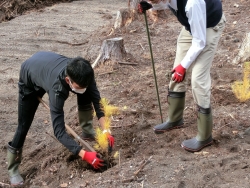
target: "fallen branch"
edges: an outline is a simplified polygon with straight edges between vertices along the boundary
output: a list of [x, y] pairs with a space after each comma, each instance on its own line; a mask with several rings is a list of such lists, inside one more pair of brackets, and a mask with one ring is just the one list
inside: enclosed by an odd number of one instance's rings
[[126, 62], [118, 62], [119, 64], [128, 65], [138, 65], [138, 63], [134, 63]]
[[214, 133], [216, 133], [222, 129], [223, 128], [229, 125], [227, 124], [224, 125], [215, 130], [214, 129]]
[[138, 170], [134, 172], [134, 175], [137, 176], [140, 171], [145, 167], [145, 165], [149, 163], [152, 157], [151, 155], [146, 161], [141, 164]]
[[100, 53], [93, 64], [92, 65], [93, 70], [99, 61], [102, 55], [102, 53]]
[[7, 187], [5, 186], [10, 187], [11, 187], [10, 184], [8, 184], [0, 182], [0, 186]]
[[11, 69], [11, 67], [7, 67], [9, 68], [6, 68], [2, 70], [0, 70], [0, 73], [5, 73], [6, 70]]
[[135, 180], [135, 177], [133, 177], [126, 179], [122, 180], [123, 183], [127, 183], [131, 182]]
[[135, 125], [135, 123], [127, 125], [111, 126], [109, 127], [116, 128], [127, 127]]
[[99, 76], [107, 74], [112, 74], [110, 73], [116, 72], [116, 70], [114, 71], [105, 72], [97, 75]]

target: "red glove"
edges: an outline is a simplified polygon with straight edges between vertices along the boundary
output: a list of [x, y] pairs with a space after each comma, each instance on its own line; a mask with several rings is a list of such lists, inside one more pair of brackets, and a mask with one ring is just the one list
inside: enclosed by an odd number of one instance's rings
[[172, 80], [178, 83], [182, 82], [184, 80], [185, 76], [186, 69], [185, 69], [181, 64], [177, 66], [170, 72], [173, 74], [175, 75], [172, 77]]
[[141, 1], [138, 5], [138, 12], [141, 13], [146, 13], [146, 9], [147, 10], [152, 8], [152, 5], [145, 1]]
[[115, 140], [113, 136], [112, 137], [111, 133], [109, 129], [105, 129], [104, 131], [103, 129], [103, 134], [106, 134], [109, 142], [109, 147], [112, 149], [114, 145]]
[[102, 164], [103, 160], [102, 160], [97, 157], [97, 153], [95, 152], [88, 152], [86, 151], [82, 159], [89, 163], [90, 164], [96, 169], [98, 169], [103, 166], [105, 165]]
[[109, 141], [109, 145], [112, 149], [114, 146], [114, 144], [115, 140], [113, 136], [111, 134], [107, 133], [107, 136]]

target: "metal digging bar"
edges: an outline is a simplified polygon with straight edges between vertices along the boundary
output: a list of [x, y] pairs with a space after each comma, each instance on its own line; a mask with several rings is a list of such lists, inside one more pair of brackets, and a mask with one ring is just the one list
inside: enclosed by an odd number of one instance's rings
[[[71, 127], [66, 124], [65, 123], [65, 127], [68, 132], [73, 136], [74, 136], [74, 138], [78, 140], [88, 152], [89, 151], [95, 152], [95, 151], [88, 143], [81, 139]], [[48, 105], [39, 97], [38, 96], [38, 100], [41, 101], [39, 102], [43, 104], [46, 109], [50, 111], [50, 109]]]
[[146, 14], [146, 10], [143, 14], [144, 14], [145, 21], [146, 23], [146, 27], [148, 39], [148, 41], [150, 49], [151, 59], [152, 65], [154, 76], [155, 84], [157, 95], [158, 102], [160, 113], [161, 119], [162, 124], [163, 122], [163, 120], [161, 106], [160, 99], [158, 89], [157, 80], [155, 68], [154, 64], [154, 60], [152, 50], [150, 36], [149, 31], [147, 18]]

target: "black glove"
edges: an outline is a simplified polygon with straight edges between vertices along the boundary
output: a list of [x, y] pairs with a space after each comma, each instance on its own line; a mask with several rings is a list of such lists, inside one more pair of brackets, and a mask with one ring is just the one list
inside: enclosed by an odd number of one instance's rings
[[146, 11], [147, 10], [152, 8], [152, 5], [150, 4], [146, 1], [141, 1], [138, 5], [138, 12], [141, 13], [145, 13]]

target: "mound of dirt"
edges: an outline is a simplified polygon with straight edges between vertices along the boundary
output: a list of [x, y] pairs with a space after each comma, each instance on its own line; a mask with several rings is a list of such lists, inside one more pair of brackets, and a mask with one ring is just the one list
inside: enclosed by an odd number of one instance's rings
[[28, 12], [28, 11], [35, 10], [40, 10], [45, 7], [53, 5], [57, 3], [68, 2], [72, 2], [72, 0], [4, 0], [0, 5], [0, 23], [4, 21], [7, 21]]

